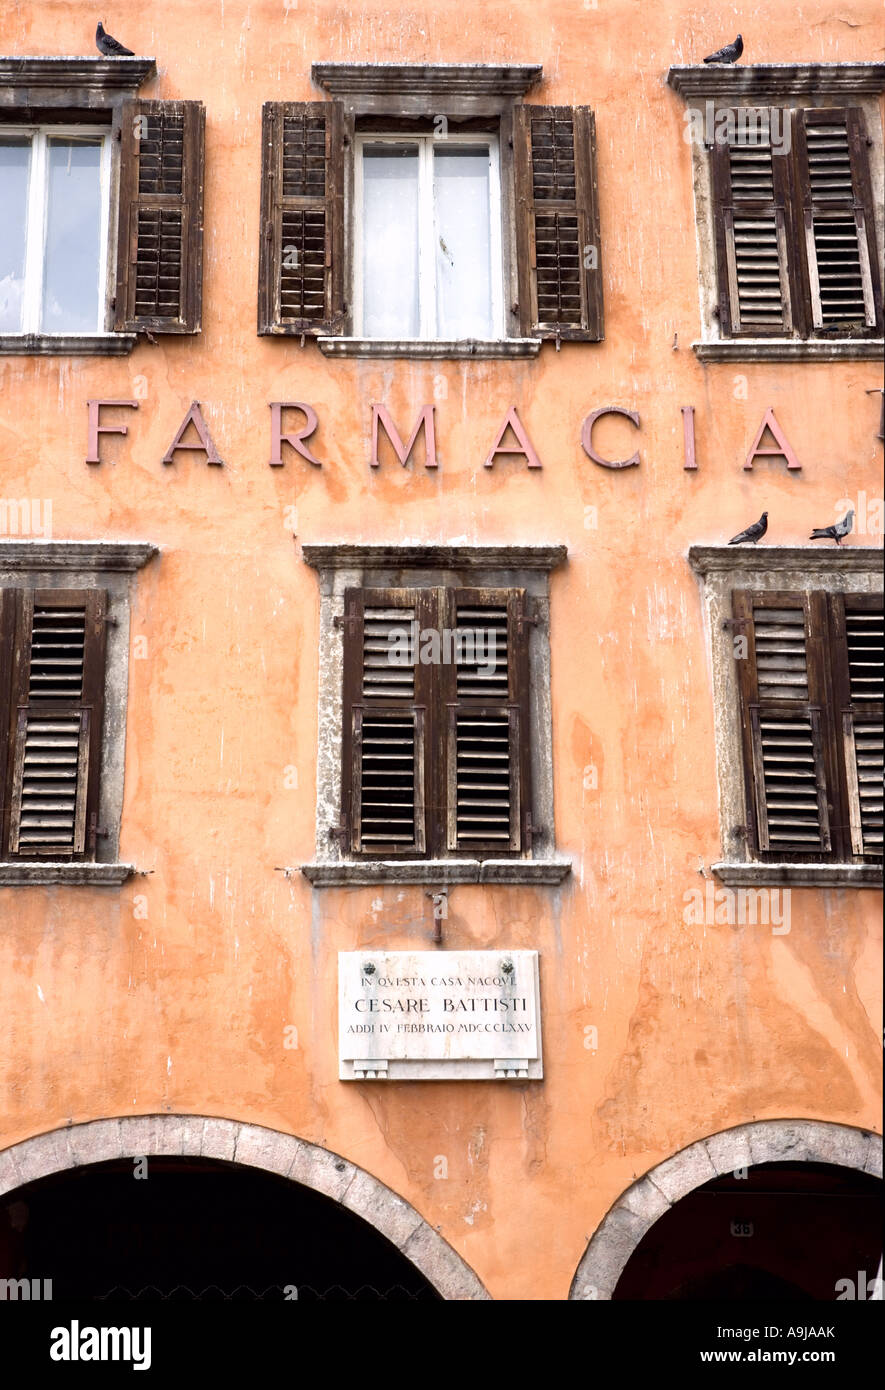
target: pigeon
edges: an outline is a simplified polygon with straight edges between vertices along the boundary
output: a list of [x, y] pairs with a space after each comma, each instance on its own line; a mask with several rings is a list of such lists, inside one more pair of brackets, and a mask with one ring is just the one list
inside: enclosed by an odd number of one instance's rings
[[703, 59], [704, 64], [712, 63], [731, 64], [741, 57], [743, 50], [743, 41], [740, 32], [734, 42], [725, 46]]
[[103, 29], [103, 22], [99, 21], [96, 31], [96, 46], [102, 55], [115, 57], [124, 56], [134, 56], [132, 51], [125, 47]]
[[755, 544], [765, 535], [768, 525], [768, 511], [762, 513], [760, 520], [741, 532], [727, 543], [732, 545], [750, 541]]
[[828, 527], [814, 529], [811, 534], [810, 539], [827, 538], [834, 539], [837, 545], [841, 544], [841, 539], [851, 531], [853, 526], [854, 510], [850, 508], [845, 517], [840, 521]]

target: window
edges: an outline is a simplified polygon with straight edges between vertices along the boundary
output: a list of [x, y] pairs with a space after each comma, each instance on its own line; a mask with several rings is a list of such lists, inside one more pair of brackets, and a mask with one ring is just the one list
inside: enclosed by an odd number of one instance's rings
[[49, 127], [16, 130], [0, 127], [0, 175], [6, 212], [0, 231], [0, 332], [57, 333], [93, 333], [104, 329], [104, 289], [106, 269], [110, 140], [107, 135], [88, 129]]
[[565, 557], [562, 547], [393, 547], [341, 545], [305, 545], [304, 558], [319, 570], [321, 593], [317, 860], [301, 868], [314, 885], [375, 882], [560, 882], [571, 866], [554, 854], [551, 733], [548, 572]]
[[527, 610], [523, 589], [348, 589], [344, 598], [343, 820], [352, 853], [382, 857], [468, 855], [498, 857], [531, 852], [532, 837], [527, 686]]
[[801, 862], [882, 861], [883, 841], [883, 610], [881, 597], [849, 593], [736, 591], [732, 595], [736, 631], [747, 637], [747, 656], [738, 662], [749, 829], [756, 854], [763, 858]]
[[726, 137], [715, 143], [711, 155], [716, 226], [719, 320], [723, 336], [882, 336], [882, 303], [865, 123], [860, 108], [800, 110], [740, 108], [716, 112]]
[[875, 224], [884, 167], [879, 100], [884, 82], [880, 63], [838, 63], [671, 67], [667, 81], [686, 101], [684, 139], [690, 145], [697, 219], [701, 302], [701, 336], [692, 348], [701, 360], [873, 360], [881, 357], [883, 330], [881, 231]]
[[0, 884], [27, 882], [120, 883], [132, 868], [117, 862], [122, 792], [129, 633], [129, 576], [157, 551], [144, 543], [4, 541], [0, 543]]
[[691, 546], [690, 564], [702, 577], [712, 643], [713, 722], [719, 794], [722, 859], [711, 867], [728, 886], [771, 885], [881, 887], [882, 880], [883, 744], [883, 612], [881, 550], [861, 546], [823, 551], [804, 547], [766, 547], [765, 553], [739, 552], [727, 546]]
[[502, 335], [502, 277], [499, 168], [497, 141], [454, 135], [444, 139], [360, 138], [357, 145], [355, 206], [356, 334], [374, 338], [494, 338]]
[[0, 59], [0, 204], [5, 212], [0, 233], [0, 352], [5, 354], [122, 353], [132, 350], [138, 333], [193, 333], [200, 329], [204, 112], [201, 103], [130, 100], [140, 83], [156, 69], [151, 59]]
[[106, 593], [101, 590], [2, 590], [5, 648], [12, 658], [3, 670], [10, 683], [5, 696], [10, 705], [4, 804], [3, 845], [4, 857], [23, 859], [46, 857], [62, 861], [95, 857], [98, 822], [97, 805], [103, 708]]
[[603, 338], [601, 267], [594, 117], [590, 109], [523, 105], [517, 100], [541, 72], [533, 67], [314, 64], [313, 74], [333, 99], [315, 103], [267, 103], [263, 109], [262, 197], [258, 333], [314, 337], [329, 356], [533, 356], [543, 340], [599, 341]]

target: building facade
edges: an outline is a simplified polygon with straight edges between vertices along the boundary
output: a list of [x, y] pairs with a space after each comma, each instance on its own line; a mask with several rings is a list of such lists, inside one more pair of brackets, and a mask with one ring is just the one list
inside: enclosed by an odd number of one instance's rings
[[[882, 784], [882, 93], [875, 6], [861, 3], [849, 27], [814, 0], [804, 20], [763, 3], [745, 19], [741, 62], [703, 64], [729, 37], [716, 14], [681, 1], [654, 10], [623, 0], [394, 8], [374, 3], [157, 4], [111, 25], [135, 56], [93, 55], [91, 12], [51, 1], [27, 16], [8, 6], [0, 71], [0, 370], [3, 450], [0, 539], [0, 940], [3, 1050], [0, 1275], [55, 1280], [55, 1296], [154, 1286], [368, 1287], [455, 1299], [684, 1298], [788, 1289], [825, 1301], [878, 1263], [865, 1206], [879, 1175]], [[256, 1204], [240, 1267], [185, 1264], [200, 1201]], [[48, 1233], [116, 1193], [92, 1271], [68, 1269]], [[278, 1221], [306, 1237], [288, 1271], [262, 1262]], [[149, 1193], [172, 1190], [162, 1239], [139, 1245]], [[848, 534], [809, 538], [854, 513]], [[806, 1249], [809, 1212], [828, 1234]], [[727, 544], [764, 514], [763, 535]]]

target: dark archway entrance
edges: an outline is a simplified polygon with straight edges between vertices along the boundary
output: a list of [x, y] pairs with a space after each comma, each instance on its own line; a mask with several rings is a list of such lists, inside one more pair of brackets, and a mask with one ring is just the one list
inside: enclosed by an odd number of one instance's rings
[[369, 1224], [329, 1198], [296, 1183], [253, 1168], [204, 1159], [150, 1157], [146, 1176], [138, 1177], [140, 1162], [127, 1159], [70, 1169], [19, 1188], [0, 1201], [0, 1279], [52, 1279], [52, 1301], [68, 1299], [137, 1300], [315, 1300], [437, 1300], [439, 1295], [413, 1264]]
[[[881, 1256], [881, 1182], [867, 1173], [826, 1164], [774, 1162], [747, 1168], [745, 1177], [719, 1176], [684, 1196], [651, 1226], [628, 1260], [612, 1296], [615, 1300], [767, 1300], [833, 1301], [846, 1294], [844, 1280], [853, 1281], [855, 1298], [870, 1297], [869, 1285], [875, 1277]], [[859, 1290], [858, 1271], [866, 1281], [863, 1294]]]

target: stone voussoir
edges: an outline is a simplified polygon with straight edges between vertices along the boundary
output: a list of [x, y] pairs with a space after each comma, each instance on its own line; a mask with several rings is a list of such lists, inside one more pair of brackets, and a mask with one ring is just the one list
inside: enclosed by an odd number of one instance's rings
[[479, 1279], [466, 1264], [459, 1262], [455, 1265], [456, 1256], [445, 1240], [423, 1220], [402, 1247], [402, 1252], [436, 1288], [449, 1301], [480, 1301], [489, 1300], [490, 1296]]
[[670, 1203], [674, 1203], [687, 1194], [717, 1176], [717, 1171], [707, 1150], [702, 1144], [693, 1144], [657, 1166], [650, 1175], [651, 1180], [661, 1191]]
[[425, 1222], [416, 1210], [364, 1170], [358, 1169], [341, 1200], [341, 1204], [367, 1221], [395, 1245], [401, 1249], [417, 1229]]

